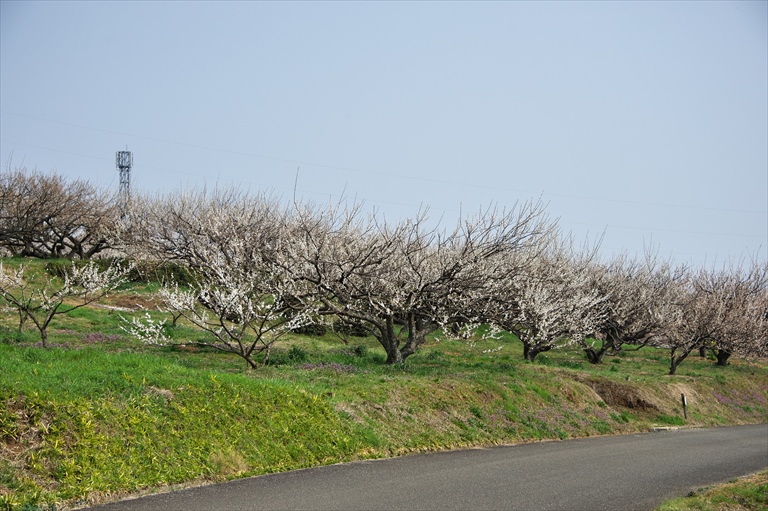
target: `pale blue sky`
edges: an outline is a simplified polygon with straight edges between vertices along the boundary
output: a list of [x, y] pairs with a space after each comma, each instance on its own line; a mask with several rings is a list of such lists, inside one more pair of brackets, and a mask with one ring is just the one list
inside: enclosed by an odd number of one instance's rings
[[172, 190], [182, 186], [229, 184], [291, 196], [299, 164], [298, 194], [314, 201], [337, 197], [344, 191], [393, 218], [412, 216], [423, 204], [452, 223], [458, 214], [496, 203], [502, 206], [542, 195], [550, 214], [579, 238], [606, 231], [602, 254], [640, 251], [653, 240], [662, 255], [697, 265], [752, 254], [765, 261], [768, 242], [768, 2], [232, 2], [24, 2], [0, 1], [0, 156], [3, 164], [57, 172], [117, 188], [114, 152], [128, 147], [133, 154], [132, 187], [141, 190]]

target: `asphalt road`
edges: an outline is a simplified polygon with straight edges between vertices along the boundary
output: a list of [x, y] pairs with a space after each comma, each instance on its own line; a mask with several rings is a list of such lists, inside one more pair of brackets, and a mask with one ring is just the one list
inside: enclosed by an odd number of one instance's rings
[[571, 440], [407, 456], [393, 459], [357, 462], [269, 475], [118, 502], [93, 508], [105, 511], [181, 510], [471, 510], [650, 510], [668, 498], [685, 495], [691, 490], [768, 468], [768, 425], [759, 425], [677, 431]]

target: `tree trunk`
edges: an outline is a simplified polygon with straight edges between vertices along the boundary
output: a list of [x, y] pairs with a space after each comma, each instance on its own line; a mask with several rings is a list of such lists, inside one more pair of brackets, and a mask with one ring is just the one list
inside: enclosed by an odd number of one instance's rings
[[400, 351], [403, 362], [408, 357], [416, 352], [420, 345], [424, 343], [426, 336], [437, 329], [437, 326], [427, 321], [417, 319], [410, 313], [407, 320], [408, 336], [404, 345]]
[[26, 313], [22, 308], [18, 308], [19, 316], [19, 334], [23, 333], [23, 330], [24, 324], [27, 318]]
[[[255, 360], [253, 360], [251, 356], [247, 355], [240, 355], [249, 365], [252, 370], [258, 369], [260, 366]], [[268, 354], [264, 359], [261, 365], [261, 368], [262, 367], [266, 365], [268, 361]]]
[[670, 357], [670, 368], [669, 375], [675, 375], [678, 365], [696, 348], [695, 346], [690, 348], [685, 348], [683, 352], [676, 356], [676, 349], [672, 349]]
[[[523, 356], [524, 360], [527, 360], [532, 361], [531, 355], [532, 349], [532, 347], [528, 344], [524, 342], [523, 345]], [[535, 354], [532, 356], [535, 357]]]
[[384, 348], [387, 355], [386, 364], [390, 365], [402, 363], [404, 360], [402, 354], [399, 349], [399, 341], [395, 332], [394, 325], [394, 318], [391, 316], [386, 319], [385, 325], [379, 328], [380, 334], [376, 337]]
[[598, 364], [602, 363], [603, 358], [607, 350], [603, 348], [596, 350], [592, 347], [588, 347], [583, 350], [585, 353], [589, 362], [592, 364]]
[[581, 341], [582, 348], [591, 364], [598, 364], [602, 363], [604, 356], [610, 350], [616, 350], [616, 345], [610, 337], [608, 335], [603, 339], [595, 339], [600, 342], [600, 347], [596, 348], [585, 340]]
[[400, 351], [399, 349], [402, 363], [411, 355], [415, 352], [418, 345], [410, 343], [406, 343]]
[[537, 355], [543, 352], [550, 351], [551, 347], [526, 344], [524, 344], [524, 349], [523, 353], [524, 359], [533, 362]]
[[725, 366], [728, 364], [728, 360], [732, 353], [723, 349], [719, 349], [715, 351], [717, 359], [716, 365], [721, 366]]
[[676, 360], [674, 353], [671, 357], [670, 364], [670, 369], [668, 373], [668, 375], [675, 375], [677, 367], [682, 360]]
[[402, 355], [399, 350], [395, 349], [392, 351], [387, 350], [387, 358], [384, 364], [391, 365], [400, 364], [404, 362]]

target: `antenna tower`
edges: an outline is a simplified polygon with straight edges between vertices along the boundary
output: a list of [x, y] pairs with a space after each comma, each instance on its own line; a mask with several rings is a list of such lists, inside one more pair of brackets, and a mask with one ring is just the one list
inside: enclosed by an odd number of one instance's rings
[[118, 195], [120, 203], [121, 211], [125, 212], [130, 195], [130, 172], [132, 165], [132, 154], [126, 147], [126, 151], [116, 151], [116, 166], [120, 176], [119, 189]]

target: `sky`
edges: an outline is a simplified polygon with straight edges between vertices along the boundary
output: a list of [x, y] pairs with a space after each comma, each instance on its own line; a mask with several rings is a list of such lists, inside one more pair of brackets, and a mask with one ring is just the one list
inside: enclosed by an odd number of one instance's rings
[[640, 256], [648, 246], [677, 263], [710, 266], [745, 257], [765, 261], [768, 250], [768, 1], [475, 2], [296, 2], [91, 2], [1, 1], [0, 6], [0, 161], [4, 170], [19, 167], [86, 180], [117, 191], [116, 151], [128, 149], [133, 155], [131, 186], [134, 193], [223, 186], [320, 202], [349, 197], [393, 220], [408, 218], [427, 206], [433, 219], [451, 228], [457, 219], [493, 205], [506, 209], [529, 200], [543, 200], [549, 215], [577, 239], [602, 238], [600, 254], [607, 259], [622, 252]]

